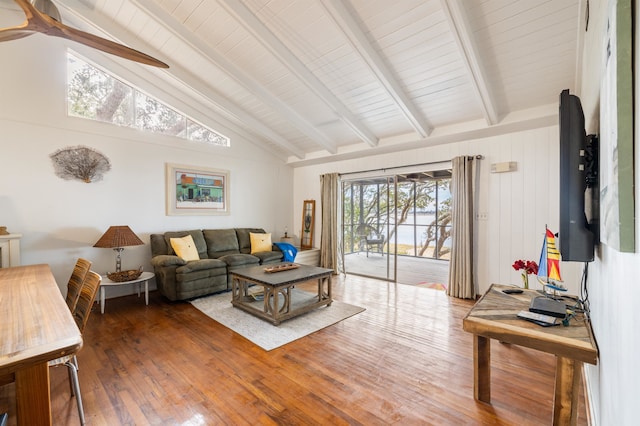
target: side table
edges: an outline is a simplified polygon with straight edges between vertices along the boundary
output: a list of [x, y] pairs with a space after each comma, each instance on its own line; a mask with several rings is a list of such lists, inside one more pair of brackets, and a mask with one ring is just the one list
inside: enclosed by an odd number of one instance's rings
[[102, 280], [100, 288], [100, 304], [101, 314], [104, 314], [105, 302], [105, 290], [107, 286], [116, 286], [132, 284], [137, 284], [138, 290], [138, 297], [140, 297], [141, 291], [141, 286], [144, 282], [145, 302], [147, 306], [149, 302], [148, 287], [148, 281], [156, 275], [151, 272], [143, 272], [137, 279], [124, 282], [113, 282], [105, 275], [102, 276]]
[[493, 284], [463, 319], [463, 329], [473, 334], [474, 392], [475, 399], [487, 403], [491, 400], [490, 372], [491, 368], [490, 340], [494, 339], [501, 342], [530, 348], [556, 355], [556, 365], [553, 416], [553, 426], [576, 424], [581, 368], [583, 361], [596, 366], [598, 359], [598, 351], [589, 321], [582, 313], [571, 320], [569, 326], [543, 327], [516, 317], [519, 311], [528, 309], [531, 299], [540, 295], [534, 290], [525, 290], [520, 294], [506, 294], [501, 291], [512, 286]]

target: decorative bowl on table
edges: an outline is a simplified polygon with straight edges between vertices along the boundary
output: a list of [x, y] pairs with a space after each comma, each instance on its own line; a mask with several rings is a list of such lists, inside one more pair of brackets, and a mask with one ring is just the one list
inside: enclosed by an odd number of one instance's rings
[[271, 273], [284, 271], [298, 268], [300, 266], [299, 265], [292, 263], [283, 263], [285, 264], [281, 264], [264, 268], [264, 272]]
[[107, 277], [114, 282], [125, 282], [134, 280], [140, 277], [143, 271], [142, 265], [139, 269], [135, 270], [129, 270], [121, 271], [117, 272], [107, 273]]

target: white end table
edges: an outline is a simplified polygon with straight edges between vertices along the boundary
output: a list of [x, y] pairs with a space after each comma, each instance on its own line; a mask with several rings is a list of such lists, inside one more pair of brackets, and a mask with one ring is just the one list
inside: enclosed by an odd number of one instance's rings
[[156, 275], [151, 272], [143, 272], [137, 279], [124, 282], [114, 282], [109, 279], [106, 275], [103, 275], [100, 287], [100, 304], [101, 314], [104, 314], [105, 300], [105, 290], [107, 286], [116, 286], [132, 284], [137, 284], [138, 290], [138, 297], [140, 297], [141, 291], [141, 286], [144, 282], [145, 302], [147, 306], [149, 302], [148, 285], [148, 281]]

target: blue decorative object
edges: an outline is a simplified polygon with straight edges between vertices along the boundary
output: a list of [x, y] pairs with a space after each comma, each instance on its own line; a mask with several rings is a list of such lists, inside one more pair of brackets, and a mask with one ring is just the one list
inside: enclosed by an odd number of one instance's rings
[[286, 262], [292, 262], [294, 261], [298, 251], [296, 247], [289, 243], [279, 242], [275, 242], [274, 244], [284, 253], [284, 257], [283, 261]]

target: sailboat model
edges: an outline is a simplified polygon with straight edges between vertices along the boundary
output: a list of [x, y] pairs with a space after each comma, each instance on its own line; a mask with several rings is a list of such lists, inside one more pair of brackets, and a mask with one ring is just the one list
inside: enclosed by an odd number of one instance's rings
[[560, 275], [560, 254], [555, 243], [555, 237], [552, 231], [545, 226], [546, 231], [541, 253], [537, 277], [539, 282], [544, 286], [554, 290], [555, 291], [567, 291], [567, 288], [562, 285], [562, 279]]

